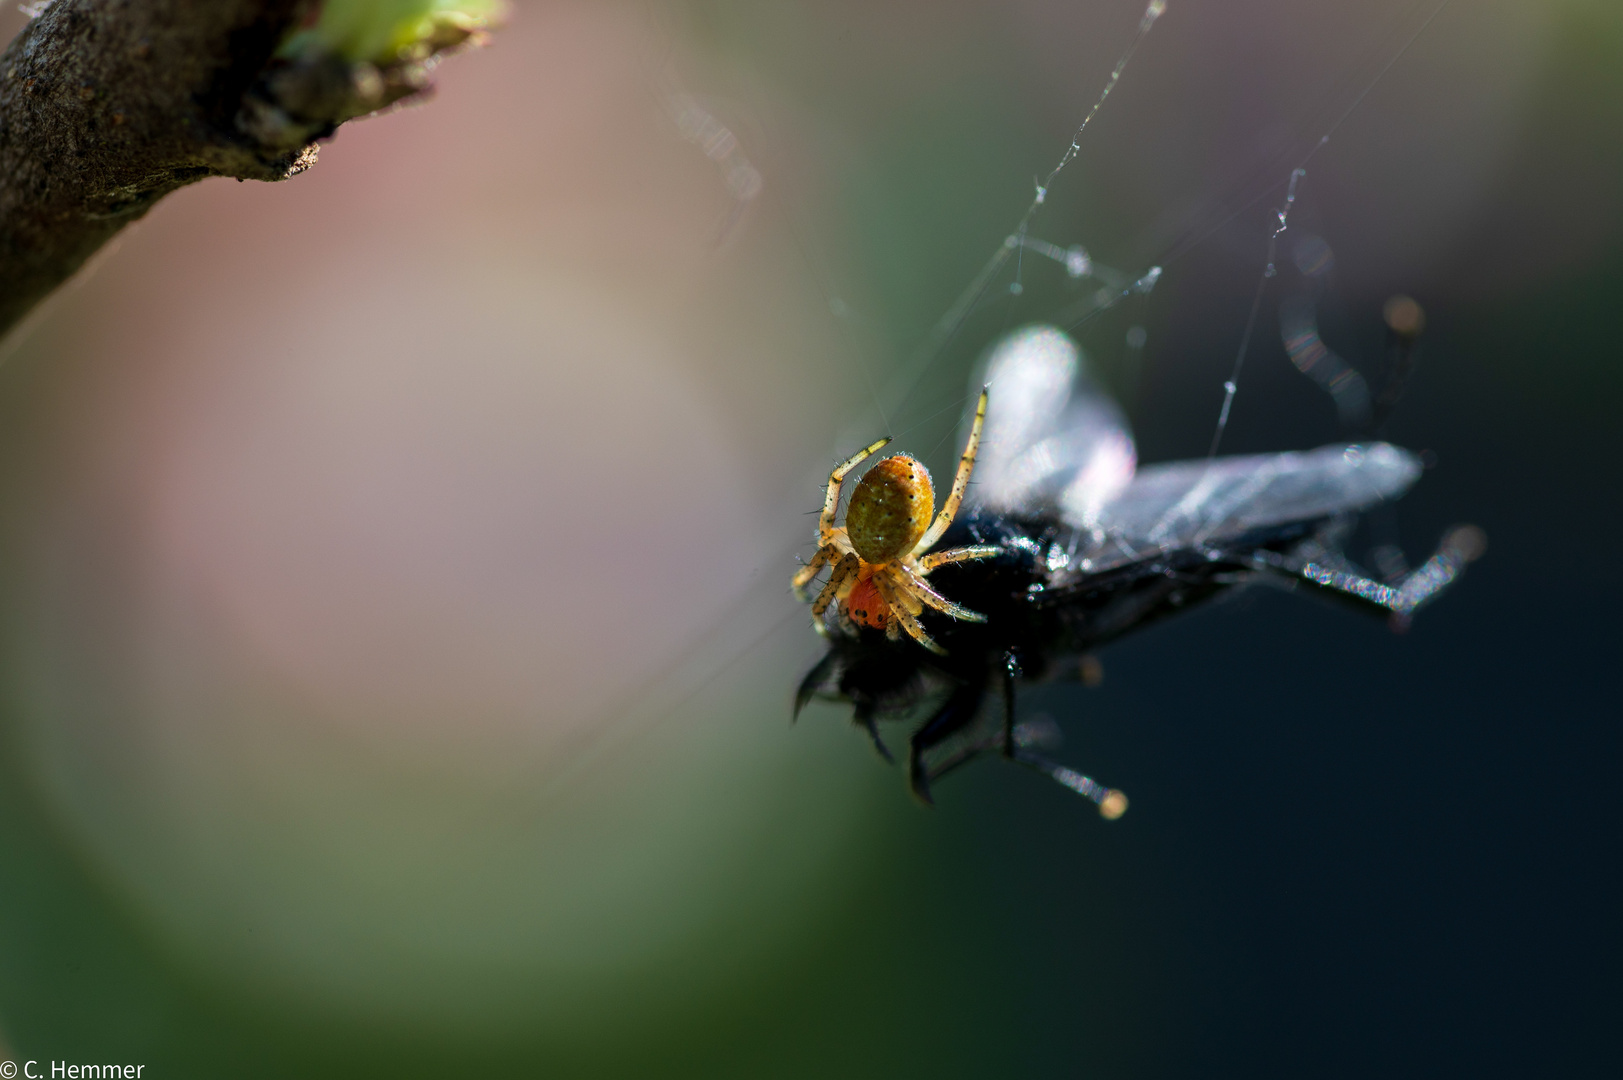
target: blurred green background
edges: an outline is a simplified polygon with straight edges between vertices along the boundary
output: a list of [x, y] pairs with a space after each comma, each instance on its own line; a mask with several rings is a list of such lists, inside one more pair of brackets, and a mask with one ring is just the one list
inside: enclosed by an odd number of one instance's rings
[[[1437, 461], [1393, 520], [1413, 559], [1460, 520], [1488, 530], [1490, 554], [1405, 636], [1294, 596], [1253, 594], [1113, 646], [1103, 688], [1038, 687], [1023, 706], [1062, 721], [1066, 761], [1130, 792], [1132, 812], [1109, 825], [1061, 790], [989, 763], [947, 783], [925, 813], [832, 707], [787, 723], [790, 690], [819, 649], [785, 587], [831, 461], [885, 430], [944, 468], [972, 363], [1002, 330], [1066, 310], [1093, 288], [1027, 261], [1019, 297], [999, 288], [906, 394], [896, 374], [1019, 216], [1139, 22], [1137, 3], [520, 4], [488, 48], [443, 65], [433, 103], [344, 128], [311, 173], [275, 187], [210, 181], [169, 197], [9, 343], [0, 401], [0, 1035], [16, 1059], [146, 1063], [146, 1076], [759, 1076], [1616, 1075], [1618, 738], [1610, 665], [1618, 647], [1618, 297], [1623, 276], [1623, 12], [1597, 0], [1457, 0], [1399, 57], [1429, 5], [1173, 0], [1036, 220], [1032, 233], [1133, 274], [1163, 262], [1161, 287], [1077, 332], [1130, 415], [1146, 462], [1204, 451], [1288, 170], [1397, 57], [1312, 162], [1287, 237], [1321, 236], [1336, 257], [1320, 325], [1347, 359], [1379, 363], [1382, 301], [1408, 292], [1428, 309], [1419, 370], [1390, 434]], [[1224, 444], [1231, 453], [1312, 446], [1338, 438], [1332, 402], [1291, 367], [1271, 330], [1272, 295]]]

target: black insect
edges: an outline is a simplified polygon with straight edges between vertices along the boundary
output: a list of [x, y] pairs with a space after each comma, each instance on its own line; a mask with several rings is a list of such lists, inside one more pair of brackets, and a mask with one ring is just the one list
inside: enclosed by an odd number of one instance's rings
[[1029, 766], [1096, 802], [1108, 819], [1126, 811], [1126, 796], [1039, 754], [1040, 733], [1016, 722], [1016, 683], [1083, 670], [1095, 648], [1126, 633], [1251, 583], [1272, 582], [1314, 590], [1401, 625], [1454, 580], [1485, 545], [1481, 531], [1469, 525], [1451, 529], [1425, 564], [1382, 581], [1349, 562], [1341, 547], [1359, 512], [1400, 497], [1421, 475], [1417, 455], [1383, 442], [1339, 444], [1310, 451], [1175, 462], [1138, 469], [1131, 437], [1119, 409], [1084, 378], [1077, 348], [1058, 330], [1034, 326], [1010, 336], [993, 354], [986, 374], [991, 394], [977, 458], [972, 434], [965, 458], [974, 464], [976, 481], [951, 527], [937, 537], [942, 548], [996, 550], [995, 556], [945, 562], [926, 587], [939, 589], [957, 616], [929, 613], [933, 651], [898, 632], [897, 621], [849, 610], [848, 597], [863, 596], [855, 561], [824, 602], [817, 624], [830, 638], [829, 652], [804, 678], [796, 696], [796, 714], [814, 696], [847, 702], [883, 757], [890, 758], [876, 721], [916, 717], [925, 704], [932, 709], [910, 736], [907, 768], [912, 791], [928, 802], [933, 781], [987, 752]]

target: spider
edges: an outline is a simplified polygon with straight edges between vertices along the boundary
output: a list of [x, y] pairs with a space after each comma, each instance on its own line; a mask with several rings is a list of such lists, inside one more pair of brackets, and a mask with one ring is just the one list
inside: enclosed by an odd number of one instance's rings
[[945, 599], [924, 580], [938, 566], [993, 557], [1002, 552], [998, 546], [978, 545], [923, 555], [949, 528], [963, 499], [974, 464], [988, 403], [988, 390], [983, 388], [950, 494], [932, 524], [934, 492], [929, 472], [919, 461], [903, 453], [878, 462], [862, 478], [850, 499], [844, 527], [833, 524], [843, 480], [860, 462], [892, 441], [887, 436], [851, 456], [832, 471], [818, 526], [818, 549], [810, 561], [795, 574], [791, 584], [799, 600], [807, 599], [806, 588], [825, 564], [832, 567], [828, 580], [812, 604], [813, 626], [826, 635], [824, 613], [837, 600], [839, 613], [857, 624], [884, 630], [890, 639], [899, 641], [902, 630], [931, 652], [946, 655], [918, 619], [927, 606], [961, 621], [984, 622], [986, 617]]

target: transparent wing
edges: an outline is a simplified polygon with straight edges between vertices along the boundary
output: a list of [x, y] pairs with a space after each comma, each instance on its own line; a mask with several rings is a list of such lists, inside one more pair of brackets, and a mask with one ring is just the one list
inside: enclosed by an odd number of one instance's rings
[[1082, 352], [1068, 336], [1053, 327], [1037, 325], [1018, 329], [1003, 339], [990, 355], [980, 381], [991, 388], [988, 411], [968, 502], [1001, 513], [1025, 512], [1053, 504], [1068, 518], [1085, 519], [1132, 478], [1137, 457], [1126, 419], [1115, 403], [1087, 378]]
[[1096, 569], [1163, 550], [1224, 542], [1254, 530], [1360, 510], [1402, 494], [1418, 477], [1422, 468], [1416, 455], [1385, 443], [1366, 445], [1332, 445], [1309, 451], [1169, 463], [1145, 468], [1121, 491], [1099, 508], [1091, 525], [1094, 540], [1087, 557]]

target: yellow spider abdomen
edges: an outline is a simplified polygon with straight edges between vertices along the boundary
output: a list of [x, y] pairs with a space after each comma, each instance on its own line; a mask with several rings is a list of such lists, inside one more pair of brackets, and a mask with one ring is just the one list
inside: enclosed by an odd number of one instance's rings
[[915, 459], [906, 455], [897, 455], [880, 461], [864, 475], [852, 496], [846, 515], [846, 531], [853, 548], [861, 559], [870, 564], [887, 563], [911, 551], [928, 528], [934, 511], [932, 482], [927, 469]]

